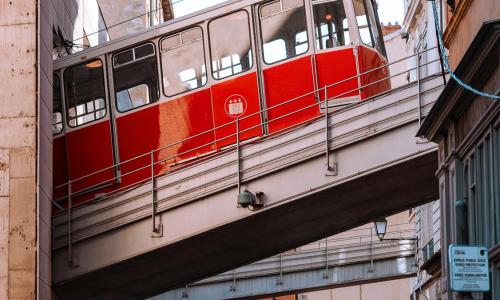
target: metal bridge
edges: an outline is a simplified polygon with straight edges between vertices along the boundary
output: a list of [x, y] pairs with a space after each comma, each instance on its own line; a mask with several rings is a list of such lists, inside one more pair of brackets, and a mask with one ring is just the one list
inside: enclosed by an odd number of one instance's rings
[[333, 237], [321, 240], [219, 275], [186, 286], [149, 299], [150, 300], [203, 300], [263, 298], [267, 295], [288, 294], [311, 290], [328, 288], [403, 278], [415, 276], [417, 271], [415, 256], [414, 230], [412, 224], [407, 223], [390, 226], [391, 230], [385, 237], [401, 239], [396, 241], [380, 241], [371, 228], [362, 228], [349, 231], [356, 236], [341, 237]]
[[[238, 129], [234, 134], [237, 141], [234, 145], [215, 155], [196, 160], [181, 168], [146, 181], [86, 205], [69, 208], [53, 217], [52, 251], [54, 292], [62, 299], [136, 299], [151, 296], [276, 254], [367, 223], [378, 217], [392, 214], [438, 198], [438, 183], [434, 174], [438, 159], [436, 145], [415, 138], [418, 127], [443, 88], [443, 77], [437, 75], [423, 78], [365, 101], [336, 107], [327, 94], [328, 86], [312, 93], [326, 93], [322, 107], [323, 114], [298, 127], [256, 140], [240, 142]], [[263, 203], [263, 207], [243, 208], [237, 205], [238, 196], [243, 190], [257, 196]], [[153, 160], [149, 168], [158, 163]]]

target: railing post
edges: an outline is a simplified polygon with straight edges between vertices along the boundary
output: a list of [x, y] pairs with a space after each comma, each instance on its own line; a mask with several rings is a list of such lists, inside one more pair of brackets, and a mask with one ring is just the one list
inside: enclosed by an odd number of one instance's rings
[[240, 151], [240, 133], [239, 126], [240, 128], [239, 122], [239, 118], [236, 118], [236, 142], [237, 162], [237, 184], [238, 196], [241, 192], [241, 164], [240, 160], [241, 156]]
[[421, 101], [421, 97], [420, 70], [420, 52], [417, 48], [416, 62], [417, 66], [416, 70], [417, 82], [418, 95], [417, 93], [418, 105], [418, 118], [419, 126], [423, 125], [422, 124], [422, 117], [421, 108], [422, 104]]
[[236, 292], [236, 269], [233, 269], [233, 282], [230, 286], [230, 291], [232, 292]]
[[72, 192], [72, 184], [71, 180], [68, 180], [68, 233], [68, 266], [71, 267], [76, 267], [79, 265], [75, 262], [74, 255], [72, 245]]
[[325, 241], [325, 273], [323, 275], [323, 279], [325, 279], [329, 278], [328, 259], [328, 238], [326, 238]]
[[325, 124], [325, 138], [326, 170], [326, 175], [329, 176], [337, 176], [337, 165], [335, 161], [333, 164], [333, 166], [331, 166], [330, 161], [329, 140], [329, 136], [328, 105], [328, 87], [326, 84], [324, 87], [324, 94]]
[[151, 209], [152, 227], [152, 237], [161, 237], [163, 233], [162, 232], [162, 225], [160, 221], [157, 225], [156, 222], [156, 207], [157, 205], [155, 199], [155, 172], [154, 151], [153, 149], [150, 153], [150, 157], [151, 179], [151, 196], [152, 200], [151, 205], [152, 211]]
[[373, 252], [373, 227], [370, 227], [370, 267], [368, 271], [368, 273], [373, 273], [374, 269]]
[[280, 262], [280, 277], [281, 278], [277, 279], [277, 285], [283, 285], [283, 255], [281, 252], [279, 256]]

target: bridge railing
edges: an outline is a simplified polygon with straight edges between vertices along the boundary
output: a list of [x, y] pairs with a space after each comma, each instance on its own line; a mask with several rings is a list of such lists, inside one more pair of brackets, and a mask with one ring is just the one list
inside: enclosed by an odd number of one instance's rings
[[[416, 245], [415, 239], [414, 224], [410, 223], [388, 225], [389, 232], [385, 235], [391, 238], [398, 238], [398, 240], [390, 240], [380, 241], [376, 235], [373, 228], [364, 228], [347, 231], [347, 237], [341, 237], [335, 236], [302, 246], [254, 263], [205, 279], [189, 285], [205, 284], [224, 281], [231, 281], [236, 282], [237, 280], [263, 276], [277, 276], [277, 282], [287, 273], [299, 272], [314, 269], [325, 269], [324, 274], [328, 274], [329, 268], [354, 264], [368, 264], [367, 273], [373, 270], [374, 262], [378, 260], [385, 260], [406, 257], [415, 257]], [[358, 235], [356, 230], [363, 233]]]
[[[68, 209], [63, 207], [58, 203], [72, 198], [99, 188], [108, 183], [110, 184], [125, 177], [130, 176], [142, 171], [151, 170], [152, 178], [174, 172], [196, 162], [197, 157], [187, 160], [180, 159], [185, 156], [219, 142], [236, 139], [236, 143], [221, 151], [238, 150], [245, 141], [241, 141], [241, 135], [270, 124], [304, 111], [318, 106], [325, 111], [323, 115], [313, 117], [274, 132], [268, 135], [275, 135], [322, 118], [326, 119], [333, 112], [323, 108], [335, 106], [330, 101], [344, 97], [352, 93], [402, 75], [406, 75], [410, 72], [415, 71], [420, 75], [419, 68], [439, 62], [439, 59], [431, 60], [394, 74], [378, 79], [331, 97], [329, 95], [329, 89], [350, 81], [391, 66], [418, 57], [423, 53], [436, 50], [436, 46], [361, 73], [322, 87], [307, 93], [250, 114], [178, 141], [161, 146], [155, 149], [85, 175], [68, 181], [55, 187], [54, 190], [67, 189], [67, 195], [53, 201], [54, 206], [61, 211]], [[242, 129], [240, 125], [243, 121], [262, 114], [267, 113], [282, 106], [296, 102], [307, 97], [318, 95], [321, 101], [289, 112], [271, 120], [265, 120], [258, 124]], [[155, 155], [166, 149], [178, 147], [182, 144], [213, 133], [214, 131], [223, 129], [230, 126], [236, 126], [235, 132], [209, 142], [175, 154], [169, 155], [160, 159], [155, 159]], [[139, 160], [149, 158], [149, 163], [113, 177], [94, 184], [81, 190], [76, 190], [72, 187], [85, 180]], [[107, 197], [141, 184], [149, 182], [151, 177], [114, 190], [105, 195], [99, 194], [100, 199]], [[169, 170], [160, 174], [155, 174], [155, 168], [159, 165], [174, 159], [179, 159], [182, 163], [173, 164]], [[365, 101], [379, 96], [389, 91], [384, 91], [371, 96], [363, 101]], [[352, 105], [359, 102], [355, 101], [347, 104]], [[422, 80], [417, 74], [417, 81]]]

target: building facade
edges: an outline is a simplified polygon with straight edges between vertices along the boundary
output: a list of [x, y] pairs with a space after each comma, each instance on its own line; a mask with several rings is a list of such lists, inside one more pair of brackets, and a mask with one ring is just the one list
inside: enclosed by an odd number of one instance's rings
[[[454, 80], [450, 80], [417, 134], [439, 144], [439, 165], [436, 173], [440, 183], [441, 229], [441, 255], [435, 258], [430, 272], [435, 278], [440, 280], [436, 299], [500, 299], [500, 272], [499, 268], [500, 234], [500, 102], [465, 90]], [[478, 89], [498, 96], [500, 85], [500, 70], [498, 66], [498, 57], [500, 49], [500, 4], [496, 1], [477, 1], [449, 1], [447, 13], [448, 26], [444, 34], [445, 45], [448, 49], [451, 68], [459, 78]], [[463, 245], [485, 246], [489, 249], [490, 263], [490, 292], [457, 292], [450, 289], [450, 277], [447, 248], [452, 244]]]

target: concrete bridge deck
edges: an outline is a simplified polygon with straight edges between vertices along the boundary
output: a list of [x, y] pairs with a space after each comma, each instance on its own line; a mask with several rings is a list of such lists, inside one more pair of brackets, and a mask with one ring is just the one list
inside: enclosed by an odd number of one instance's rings
[[[234, 148], [182, 170], [154, 179], [155, 197], [151, 197], [152, 183], [148, 183], [101, 202], [73, 209], [71, 220], [71, 235], [68, 236], [68, 215], [63, 213], [53, 217], [53, 274], [54, 290], [61, 299], [136, 299], [154, 295], [231, 269], [346, 230], [371, 221], [376, 217], [388, 215], [438, 198], [438, 184], [434, 174], [437, 163], [437, 150], [435, 144], [418, 141], [415, 137], [421, 119], [428, 111], [442, 90], [443, 82], [441, 77], [430, 77], [420, 81], [420, 90], [415, 82], [371, 100], [348, 106], [329, 114], [327, 131], [325, 118], [283, 134], [245, 143], [241, 146], [238, 159]], [[263, 193], [264, 207], [254, 211], [238, 207], [236, 203], [238, 192], [238, 172], [241, 176], [242, 189]], [[337, 174], [333, 177], [326, 169], [326, 139], [328, 135], [329, 164], [337, 163]], [[161, 224], [162, 234], [152, 234], [153, 215], [156, 224]], [[72, 248], [74, 265], [68, 265], [68, 245]], [[153, 198], [156, 203], [156, 209], [153, 214]]]

